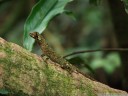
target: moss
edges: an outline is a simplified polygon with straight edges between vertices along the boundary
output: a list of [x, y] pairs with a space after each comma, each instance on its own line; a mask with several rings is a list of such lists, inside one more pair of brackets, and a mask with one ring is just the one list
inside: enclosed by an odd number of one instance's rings
[[[68, 96], [74, 96], [72, 95], [77, 93], [73, 90], [76, 90], [76, 86], [72, 84], [73, 81], [69, 75], [69, 77], [64, 75], [65, 74], [62, 74], [58, 72], [58, 73], [54, 70], [48, 66], [48, 67], [43, 70], [42, 70], [45, 74], [47, 76], [46, 78], [48, 83], [43, 85], [45, 89], [45, 91], [44, 96], [59, 96], [63, 95]], [[6, 73], [5, 73], [7, 77], [6, 78], [6, 79], [11, 76], [14, 77], [10, 79], [13, 79], [15, 81], [21, 73], [26, 72], [23, 70], [27, 70], [30, 71], [26, 73], [30, 75], [30, 78], [31, 76], [33, 80], [34, 84], [33, 87], [34, 85], [34, 92], [40, 96], [42, 96], [38, 94], [38, 93], [40, 86], [40, 71], [37, 67], [33, 69], [33, 66], [36, 66], [35, 61], [36, 63], [35, 59], [34, 62], [33, 59], [29, 58], [26, 55], [27, 60], [25, 62], [28, 61], [28, 64], [26, 65], [24, 65], [24, 62], [25, 61], [19, 60], [23, 62], [18, 63], [20, 62], [15, 62], [15, 64], [12, 63], [12, 60], [11, 55], [15, 53], [11, 52], [10, 52], [7, 58], [9, 59], [7, 59], [3, 58], [3, 60], [1, 59], [0, 58], [0, 62], [2, 62], [6, 65], [4, 67], [6, 71]], [[81, 82], [81, 86], [80, 89], [79, 89], [81, 93], [85, 93], [85, 89], [88, 96], [94, 96], [96, 95], [92, 94], [92, 87], [90, 86], [86, 88], [82, 84]], [[11, 82], [13, 81], [7, 82], [5, 81], [9, 81], [8, 80], [4, 80], [6, 84], [5, 85], [11, 84], [9, 86], [15, 87], [16, 88], [17, 86], [17, 89], [24, 89], [25, 86], [20, 86], [22, 85], [18, 84], [18, 81], [16, 84], [16, 82], [12, 84]], [[18, 90], [13, 90], [11, 91], [18, 94], [19, 92]], [[32, 77], [34, 75], [32, 74], [31, 74], [28, 73], [32, 71], [35, 71], [32, 73], [35, 73], [34, 76], [35, 78]], [[18, 56], [20, 56], [15, 54], [15, 56], [17, 56], [17, 60], [21, 59]], [[17, 70], [15, 71], [17, 72], [13, 72], [12, 69], [19, 69]], [[10, 50], [6, 50], [6, 54], [8, 54], [8, 51]], [[21, 94], [23, 92], [21, 91], [20, 91]], [[35, 64], [30, 63], [32, 62]], [[8, 88], [7, 86], [6, 88]], [[20, 64], [21, 63], [23, 64]]]
[[10, 47], [12, 47], [7, 43], [4, 49], [3, 47], [3, 50], [10, 56], [15, 53], [14, 52]]
[[48, 67], [48, 68], [44, 70], [46, 71], [44, 71], [47, 76], [47, 80], [48, 84], [45, 85], [45, 92], [44, 96], [61, 96], [59, 95], [63, 96], [62, 95], [68, 96], [72, 96], [70, 95], [73, 94], [73, 91], [75, 87], [76, 86], [72, 84], [72, 80], [71, 77], [68, 77], [63, 74], [55, 72], [53, 69]]
[[86, 90], [86, 92], [87, 96], [97, 96], [93, 90], [92, 85], [88, 83]]
[[[33, 73], [36, 73], [36, 76], [34, 76], [35, 77], [37, 78], [33, 78], [33, 81], [35, 85], [33, 86], [36, 86], [37, 89], [40, 84], [39, 71], [39, 70], [40, 69], [36, 68], [33, 70], [33, 68], [31, 68], [35, 65], [33, 65], [30, 63], [29, 63], [30, 61], [28, 60], [22, 62], [18, 62], [19, 60], [22, 61], [21, 59], [23, 58], [19, 58], [19, 55], [21, 54], [15, 53], [15, 54], [8, 49], [10, 48], [8, 48], [4, 50], [8, 57], [0, 59], [1, 64], [5, 64], [4, 65], [3, 69], [7, 71], [4, 71], [4, 76], [3, 80], [4, 78], [3, 82], [5, 86], [6, 85], [5, 87], [7, 90], [9, 85], [11, 87], [12, 85], [12, 89], [15, 88], [14, 90], [11, 91], [15, 93], [19, 93], [20, 92], [16, 89], [26, 89], [24, 87], [26, 86], [21, 86], [23, 85], [19, 83], [18, 79], [20, 79], [19, 75], [20, 76], [22, 74], [27, 74], [28, 76], [30, 75], [30, 77], [33, 77], [33, 75], [34, 74], [28, 74], [32, 71], [34, 71]], [[13, 62], [12, 59], [13, 61], [13, 57], [10, 56], [14, 55], [17, 56], [16, 62], [15, 60], [13, 64]], [[29, 64], [25, 65], [26, 63], [24, 65], [24, 62], [29, 62], [27, 63]], [[25, 72], [25, 70], [28, 70], [28, 72]], [[31, 57], [31, 63], [32, 61], [33, 63], [32, 59]], [[28, 58], [27, 55], [26, 57]], [[22, 53], [21, 55], [23, 55]], [[11, 80], [8, 80], [9, 79]]]

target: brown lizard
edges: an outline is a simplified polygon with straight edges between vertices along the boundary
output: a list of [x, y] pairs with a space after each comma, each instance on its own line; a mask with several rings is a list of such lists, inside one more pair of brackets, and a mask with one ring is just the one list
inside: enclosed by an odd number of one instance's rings
[[70, 73], [75, 72], [77, 72], [92, 80], [95, 80], [89, 76], [85, 74], [80, 71], [79, 70], [79, 69], [74, 66], [67, 61], [67, 60], [60, 56], [55, 52], [54, 51], [51, 47], [50, 48], [48, 44], [45, 40], [44, 37], [37, 32], [32, 32], [34, 33], [30, 33], [30, 36], [34, 38], [37, 42], [41, 48], [42, 51], [44, 55], [45, 55], [49, 58], [51, 59], [49, 60], [53, 60], [52, 61], [57, 63], [60, 64], [61, 68], [65, 69], [66, 70]]

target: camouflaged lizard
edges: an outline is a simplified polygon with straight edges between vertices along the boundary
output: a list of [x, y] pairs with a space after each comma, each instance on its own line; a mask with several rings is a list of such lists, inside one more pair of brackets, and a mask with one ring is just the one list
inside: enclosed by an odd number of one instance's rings
[[30, 33], [30, 36], [34, 38], [37, 42], [41, 48], [42, 51], [44, 55], [48, 57], [49, 58], [51, 58], [49, 59], [56, 63], [60, 64], [61, 68], [62, 68], [68, 71], [69, 73], [76, 72], [80, 73], [86, 77], [92, 80], [95, 80], [89, 76], [85, 74], [80, 71], [79, 70], [79, 69], [74, 66], [67, 61], [67, 60], [60, 56], [55, 52], [54, 51], [51, 47], [50, 48], [47, 42], [46, 42], [43, 36], [36, 32], [32, 32], [34, 33]]

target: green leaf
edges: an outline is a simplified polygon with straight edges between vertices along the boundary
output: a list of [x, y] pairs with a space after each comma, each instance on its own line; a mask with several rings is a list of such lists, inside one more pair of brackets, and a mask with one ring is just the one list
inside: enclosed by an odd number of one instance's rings
[[40, 0], [33, 8], [31, 12], [26, 21], [24, 28], [24, 39], [23, 37], [24, 41], [23, 44], [25, 48], [31, 51], [33, 46], [34, 40], [34, 39], [29, 36], [29, 33], [32, 32], [37, 32], [42, 33], [44, 31], [48, 24], [51, 19], [55, 16], [63, 12], [64, 12], [64, 8], [67, 3], [73, 1], [71, 0]]
[[0, 89], [0, 94], [5, 94], [3, 95], [10, 94], [8, 93], [10, 92], [5, 89]]
[[123, 1], [125, 8], [126, 13], [128, 14], [128, 0], [120, 0]]

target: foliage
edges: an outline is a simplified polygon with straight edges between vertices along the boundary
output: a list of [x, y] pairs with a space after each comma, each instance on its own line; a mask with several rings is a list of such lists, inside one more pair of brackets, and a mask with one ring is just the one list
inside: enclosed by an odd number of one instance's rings
[[123, 1], [125, 8], [126, 13], [128, 14], [128, 0], [120, 0]]
[[63, 12], [64, 12], [64, 8], [67, 3], [71, 1], [72, 0], [41, 0], [33, 7], [32, 11], [29, 16], [25, 24], [24, 29], [24, 47], [29, 50], [30, 50], [31, 52], [34, 41], [34, 39], [32, 39], [29, 35], [30, 32], [37, 32], [42, 33], [44, 31], [48, 24], [51, 19], [55, 16]]
[[98, 5], [99, 4], [101, 0], [89, 0], [90, 4]]
[[9, 92], [8, 91], [4, 89], [0, 89], [0, 94], [7, 95], [5, 94], [9, 94]]

